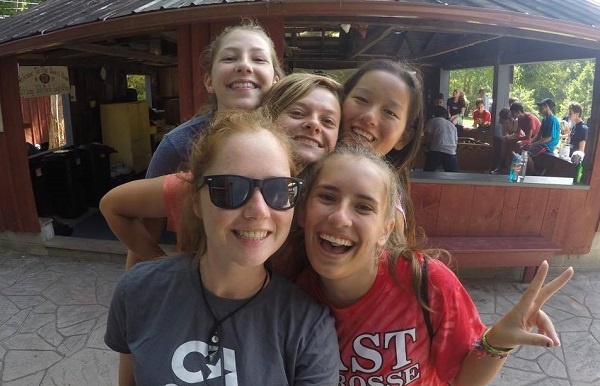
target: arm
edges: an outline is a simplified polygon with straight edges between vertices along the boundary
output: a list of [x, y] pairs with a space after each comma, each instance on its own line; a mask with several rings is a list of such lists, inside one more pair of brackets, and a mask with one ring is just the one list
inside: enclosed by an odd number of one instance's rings
[[[573, 275], [573, 269], [569, 268], [556, 278], [546, 285], [543, 285], [548, 271], [548, 263], [544, 262], [540, 267], [530, 286], [525, 292], [519, 302], [493, 325], [487, 336], [488, 341], [491, 346], [499, 348], [515, 348], [521, 345], [528, 345], [546, 347], [555, 347], [560, 346], [560, 341], [552, 323], [547, 315], [541, 308], [545, 302], [564, 286]], [[504, 364], [505, 360], [484, 356], [480, 358], [482, 350], [472, 349], [464, 359], [461, 370], [452, 383], [455, 386], [484, 385], [491, 381]], [[533, 327], [537, 327], [538, 334], [530, 332]]]
[[161, 218], [167, 216], [167, 211], [163, 196], [163, 189], [164, 177], [133, 181], [115, 188], [108, 192], [102, 199], [100, 203], [100, 209], [112, 231], [123, 244], [139, 257], [147, 259], [166, 255], [160, 247], [156, 238], [146, 228], [140, 218]]
[[585, 150], [585, 146], [586, 142], [587, 141], [583, 140], [579, 142], [578, 149], [576, 149], [582, 152], [586, 151]]
[[118, 386], [135, 386], [134, 371], [134, 367], [132, 358], [130, 354], [123, 354], [121, 353], [119, 357], [119, 373]]

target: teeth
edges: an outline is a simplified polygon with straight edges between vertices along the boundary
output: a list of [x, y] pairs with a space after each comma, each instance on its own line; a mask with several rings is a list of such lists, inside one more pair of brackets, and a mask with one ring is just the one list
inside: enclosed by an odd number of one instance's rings
[[236, 234], [241, 238], [252, 240], [260, 240], [265, 239], [268, 233], [267, 231], [238, 231], [240, 230], [236, 231]]
[[324, 234], [320, 234], [320, 238], [329, 242], [334, 246], [344, 246], [349, 247], [353, 245], [353, 242], [349, 240], [345, 239], [338, 238], [330, 235]]
[[243, 88], [256, 88], [256, 86], [254, 83], [250, 82], [235, 82], [230, 85], [230, 88], [234, 89]]
[[308, 138], [302, 137], [295, 137], [294, 140], [300, 142], [304, 143], [310, 146], [316, 147], [320, 147], [320, 144], [316, 141]]
[[366, 139], [367, 141], [372, 142], [375, 140], [375, 137], [369, 133], [360, 129], [356, 128], [353, 127], [352, 129], [353, 133]]

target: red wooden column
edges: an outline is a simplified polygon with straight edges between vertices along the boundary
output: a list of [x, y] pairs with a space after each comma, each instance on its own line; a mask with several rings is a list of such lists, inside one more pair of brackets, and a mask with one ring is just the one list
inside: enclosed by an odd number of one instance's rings
[[25, 139], [23, 131], [23, 122], [21, 108], [21, 101], [19, 93], [17, 62], [14, 56], [0, 58], [0, 106], [2, 113], [2, 120], [4, 131], [0, 133], [0, 231], [27, 232], [39, 233], [40, 229], [29, 171], [28, 161], [25, 148]]

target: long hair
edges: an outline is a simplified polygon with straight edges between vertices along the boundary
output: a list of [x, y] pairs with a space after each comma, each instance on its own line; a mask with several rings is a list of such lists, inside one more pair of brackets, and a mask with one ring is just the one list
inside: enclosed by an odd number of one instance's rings
[[[426, 259], [437, 258], [445, 251], [430, 249], [426, 249], [426, 237], [422, 231], [417, 230], [412, 201], [406, 190], [407, 182], [390, 163], [369, 149], [355, 144], [340, 144], [335, 150], [324, 157], [314, 165], [307, 177], [303, 196], [298, 208], [299, 211], [307, 211], [307, 199], [324, 167], [333, 159], [337, 157], [347, 157], [349, 166], [355, 160], [367, 160], [380, 171], [384, 181], [384, 204], [385, 222], [394, 219], [394, 226], [382, 251], [374, 252], [373, 259], [387, 258], [386, 265], [399, 286], [403, 284], [399, 282], [396, 270], [398, 259], [405, 259], [410, 263], [412, 274], [411, 287], [422, 306], [429, 309], [423, 301], [421, 294], [421, 284], [422, 280], [420, 256]], [[283, 274], [293, 279], [304, 269], [310, 265], [304, 243], [304, 230], [300, 229], [291, 234], [283, 254], [287, 265], [283, 267]], [[404, 213], [400, 209], [400, 205]]]
[[406, 63], [401, 62], [388, 59], [376, 59], [364, 63], [344, 84], [344, 89], [345, 95], [349, 94], [363, 76], [367, 73], [373, 71], [384, 71], [396, 76], [405, 83], [409, 91], [409, 105], [407, 108], [407, 125], [405, 130], [413, 130], [414, 134], [412, 139], [403, 149], [399, 150], [392, 149], [386, 156], [388, 160], [395, 167], [399, 169], [410, 168], [414, 162], [420, 150], [420, 142], [424, 129], [424, 107], [422, 79], [420, 72]]

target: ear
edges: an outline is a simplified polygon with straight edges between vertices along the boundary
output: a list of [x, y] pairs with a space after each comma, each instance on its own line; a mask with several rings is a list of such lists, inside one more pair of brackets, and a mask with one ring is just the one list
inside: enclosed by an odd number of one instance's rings
[[394, 149], [398, 150], [402, 150], [414, 137], [415, 135], [415, 131], [413, 128], [409, 128], [407, 127], [402, 134], [402, 135], [399, 141], [398, 141], [394, 147]]
[[207, 91], [207, 92], [211, 94], [214, 93], [214, 88], [212, 83], [212, 79], [209, 74], [205, 74], [204, 79], [204, 84]]
[[277, 81], [278, 83], [280, 79], [279, 76], [275, 75], [273, 79], [273, 83], [272, 83], [273, 85], [277, 83]]
[[382, 231], [382, 233], [378, 239], [377, 244], [378, 247], [383, 248], [387, 242], [393, 229], [394, 229], [395, 221], [394, 219], [389, 219], [391, 220], [388, 220], [384, 227]]

